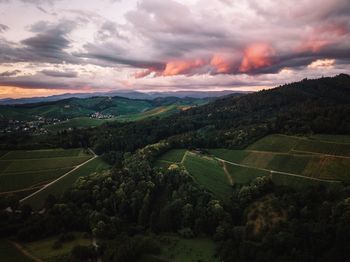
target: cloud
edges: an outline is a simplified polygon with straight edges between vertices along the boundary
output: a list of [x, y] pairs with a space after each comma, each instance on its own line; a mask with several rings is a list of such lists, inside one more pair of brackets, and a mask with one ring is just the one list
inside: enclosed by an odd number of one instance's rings
[[55, 77], [72, 78], [76, 78], [78, 76], [77, 72], [71, 71], [63, 71], [47, 70], [42, 70], [41, 73], [47, 76]]
[[7, 77], [14, 76], [21, 72], [20, 70], [14, 70], [10, 71], [7, 71], [0, 73], [0, 77]]
[[0, 33], [7, 31], [9, 28], [9, 27], [3, 24], [0, 24]]
[[[298, 4], [288, 0], [275, 1], [271, 0], [194, 0], [190, 1], [178, 0], [132, 0], [111, 4], [111, 0], [99, 1], [69, 1], [21, 0], [22, 4], [8, 0], [8, 4], [20, 15], [24, 9], [33, 12], [20, 23], [8, 21], [5, 25], [12, 28], [0, 36], [0, 58], [1, 70], [5, 72], [20, 69], [21, 73], [11, 77], [11, 83], [31, 86], [48, 81], [48, 89], [61, 86], [78, 89], [87, 86], [97, 88], [101, 86], [112, 89], [121, 86], [131, 88], [164, 88], [191, 89], [211, 88], [259, 86], [264, 88], [293, 79], [326, 74], [333, 75], [350, 69], [350, 6], [348, 0], [318, 0], [317, 5], [309, 0], [298, 0]], [[28, 78], [20, 78], [28, 72], [32, 75]], [[32, 69], [19, 67], [24, 63]], [[37, 6], [23, 5], [23, 1]], [[45, 3], [54, 5], [41, 7]]]
[[61, 1], [63, 0], [0, 0], [0, 4], [3, 3], [9, 3], [13, 1], [13, 2], [16, 1], [20, 1], [24, 3], [32, 4], [36, 5], [45, 4], [53, 5], [56, 2]]
[[75, 22], [68, 20], [62, 20], [55, 24], [42, 21], [31, 26], [30, 30], [37, 35], [25, 39], [20, 42], [20, 44], [13, 43], [0, 38], [0, 63], [13, 62], [37, 62], [54, 63], [58, 64], [67, 62], [72, 63], [79, 63], [78, 59], [70, 54], [66, 51], [70, 46], [71, 42], [68, 38], [68, 34], [75, 28], [76, 24]]

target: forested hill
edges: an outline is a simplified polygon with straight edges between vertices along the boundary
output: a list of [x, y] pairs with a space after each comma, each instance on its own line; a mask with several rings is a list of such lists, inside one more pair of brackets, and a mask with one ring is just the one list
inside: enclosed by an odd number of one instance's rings
[[[164, 119], [153, 119], [140, 122], [123, 124], [117, 123], [111, 123], [101, 128], [86, 133], [84, 137], [80, 133], [80, 138], [85, 139], [83, 143], [88, 143], [100, 153], [111, 151], [130, 151], [175, 135], [177, 135], [169, 140], [179, 147], [185, 146], [208, 147], [218, 146], [235, 148], [244, 146], [269, 133], [289, 133], [294, 134], [301, 133], [305, 134], [314, 133], [350, 133], [350, 76], [342, 74], [331, 78], [324, 78], [312, 80], [306, 80], [238, 97], [228, 97], [216, 100], [203, 106], [190, 109]], [[69, 142], [73, 145], [77, 140], [77, 135]]]
[[[342, 74], [337, 76], [310, 80], [305, 79], [299, 82], [284, 85], [273, 89], [260, 91], [255, 93], [239, 96], [230, 96], [216, 100], [205, 105], [189, 109], [162, 119], [147, 119], [132, 123], [111, 122], [94, 129], [83, 130], [59, 133], [55, 136], [50, 136], [45, 143], [53, 146], [62, 145], [66, 147], [89, 146], [94, 148], [99, 155], [112, 151], [133, 151], [148, 144], [155, 143], [162, 139], [167, 139], [176, 147], [215, 147], [240, 148], [270, 133], [306, 134], [315, 133], [329, 133], [338, 134], [350, 132], [350, 75]], [[27, 138], [24, 142], [30, 141]]]
[[25, 104], [11, 105], [0, 105], [0, 119], [25, 120], [33, 120], [39, 117], [63, 119], [88, 116], [94, 113], [98, 112], [104, 115], [117, 116], [134, 114], [144, 112], [163, 106], [175, 105], [176, 106], [195, 106], [205, 104], [213, 98], [203, 98], [203, 99], [187, 97], [183, 98], [173, 97], [161, 98], [157, 98], [153, 100], [137, 99], [131, 99], [117, 96], [109, 97], [95, 96], [97, 97], [83, 98], [70, 98], [57, 101], [42, 102]]

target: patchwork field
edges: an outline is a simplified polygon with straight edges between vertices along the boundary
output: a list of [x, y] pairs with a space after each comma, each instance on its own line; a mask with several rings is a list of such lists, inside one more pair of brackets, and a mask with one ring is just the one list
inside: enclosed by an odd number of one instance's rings
[[68, 175], [59, 180], [53, 184], [49, 185], [39, 192], [32, 196], [26, 199], [22, 203], [31, 205], [35, 209], [40, 209], [44, 204], [46, 199], [49, 195], [58, 196], [64, 193], [67, 189], [71, 187], [76, 180], [80, 177], [87, 176], [95, 172], [100, 172], [110, 167], [109, 165], [99, 158], [95, 158], [81, 167], [75, 170]]
[[[262, 171], [271, 171], [287, 173], [323, 180], [350, 181], [350, 144], [339, 142], [344, 139], [344, 136], [326, 136], [327, 138], [338, 142], [325, 141], [321, 140], [322, 136], [315, 136], [311, 138], [296, 137], [281, 135], [270, 135], [249, 146], [246, 150], [238, 150], [216, 149], [210, 150], [211, 154], [226, 161], [242, 165], [242, 168], [248, 167], [260, 169]], [[239, 171], [234, 173], [237, 174], [240, 176]]]
[[202, 155], [197, 153], [179, 149], [170, 150], [158, 158], [155, 162], [155, 166], [160, 167], [167, 168], [173, 163], [182, 164], [194, 179], [199, 183], [219, 197], [224, 199], [230, 194], [231, 184], [244, 184], [248, 183], [253, 179], [259, 176], [271, 175], [272, 179], [276, 184], [283, 185], [287, 185], [297, 188], [318, 184], [333, 185], [350, 181], [350, 149], [349, 136], [321, 135], [313, 136], [309, 138], [280, 135], [270, 135], [260, 140], [249, 146], [244, 150], [232, 150], [220, 148], [216, 149], [209, 149], [209, 155]]
[[8, 152], [0, 157], [0, 194], [13, 191], [30, 191], [34, 188], [38, 188], [61, 176], [77, 166], [88, 160], [92, 157], [91, 153], [81, 149], [70, 149], [66, 150], [62, 149], [52, 149], [48, 150], [35, 150], [27, 151], [21, 150]]

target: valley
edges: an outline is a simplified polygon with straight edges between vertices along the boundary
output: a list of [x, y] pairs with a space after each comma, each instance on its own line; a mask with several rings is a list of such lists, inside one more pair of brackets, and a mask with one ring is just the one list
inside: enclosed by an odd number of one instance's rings
[[[209, 100], [186, 98], [158, 98], [151, 100], [99, 97], [49, 102], [45, 104], [27, 104], [19, 106], [7, 106], [12, 116], [16, 115], [23, 120], [12, 120], [11, 125], [28, 121], [30, 129], [0, 133], [0, 249], [5, 250], [1, 259], [7, 261], [51, 261], [55, 262], [96, 260], [101, 261], [237, 261], [254, 261], [255, 256], [261, 256], [263, 261], [295, 261], [299, 257], [312, 257], [311, 261], [317, 261], [321, 257], [343, 257], [349, 230], [347, 221], [350, 193], [348, 189], [350, 177], [349, 75], [340, 75], [333, 78], [306, 80], [246, 95], [235, 95]], [[55, 117], [55, 121], [46, 124], [45, 117]], [[41, 120], [23, 119], [41, 115]]]

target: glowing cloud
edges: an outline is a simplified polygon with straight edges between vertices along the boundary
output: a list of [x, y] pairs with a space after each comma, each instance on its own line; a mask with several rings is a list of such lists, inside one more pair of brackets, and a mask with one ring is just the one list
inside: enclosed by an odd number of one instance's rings
[[197, 69], [205, 65], [206, 63], [204, 60], [200, 59], [195, 59], [197, 60], [187, 61], [180, 61], [182, 60], [168, 62], [166, 65], [164, 71], [159, 75], [166, 76], [172, 76], [182, 74], [187, 74], [191, 73], [194, 69]]
[[335, 59], [320, 59], [313, 62], [309, 65], [308, 64], [308, 68], [315, 69], [321, 69], [319, 68], [328, 69], [333, 68], [335, 64]]
[[257, 69], [268, 66], [272, 64], [272, 57], [275, 53], [271, 45], [270, 45], [266, 43], [256, 43], [247, 47], [244, 51], [244, 55], [240, 66], [239, 69], [240, 72], [247, 73], [256, 69]]
[[217, 73], [228, 73], [232, 71], [232, 64], [226, 59], [221, 55], [219, 55], [215, 54], [212, 58], [210, 62], [210, 65], [215, 68]]

